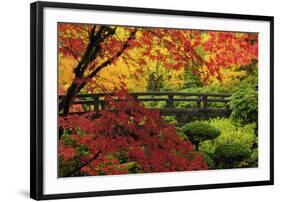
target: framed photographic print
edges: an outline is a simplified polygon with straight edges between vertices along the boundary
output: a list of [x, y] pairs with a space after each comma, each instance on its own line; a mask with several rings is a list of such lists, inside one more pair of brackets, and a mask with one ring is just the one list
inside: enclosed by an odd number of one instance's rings
[[265, 16], [171, 10], [47, 2], [36, 2], [31, 4], [31, 198], [39, 200], [49, 199], [161, 192], [248, 186], [273, 185], [273, 32], [273, 17]]

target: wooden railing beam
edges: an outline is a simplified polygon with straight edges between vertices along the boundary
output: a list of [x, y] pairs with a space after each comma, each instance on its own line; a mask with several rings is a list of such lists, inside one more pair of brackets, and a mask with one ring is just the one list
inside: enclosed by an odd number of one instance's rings
[[[231, 96], [230, 94], [216, 93], [197, 93], [175, 92], [131, 92], [130, 95], [135, 99], [140, 102], [145, 102], [152, 101], [156, 102], [159, 101], [165, 101], [168, 107], [159, 109], [161, 116], [176, 116], [180, 125], [187, 120], [187, 116], [190, 117], [195, 116], [199, 116], [206, 119], [213, 116], [229, 116], [231, 111], [228, 104], [230, 100], [229, 97]], [[78, 114], [87, 112], [89, 110], [99, 111], [105, 109], [105, 104], [104, 97], [108, 95], [109, 96], [113, 96], [114, 100], [118, 101], [117, 97], [112, 93], [97, 93], [93, 94], [81, 94], [77, 95], [76, 100], [72, 101], [72, 105], [79, 104], [83, 106], [90, 106], [88, 107], [84, 107], [84, 111], [80, 112], [75, 112]], [[177, 108], [175, 104], [177, 102], [193, 102], [196, 104], [192, 107], [186, 108]], [[210, 108], [209, 103], [225, 103], [224, 107], [218, 108]], [[58, 97], [61, 99], [64, 96], [62, 95]]]

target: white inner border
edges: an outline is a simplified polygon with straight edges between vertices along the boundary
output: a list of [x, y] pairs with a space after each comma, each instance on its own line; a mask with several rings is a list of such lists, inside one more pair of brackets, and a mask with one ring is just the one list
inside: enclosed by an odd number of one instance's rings
[[[269, 22], [227, 19], [220, 19], [201, 17], [170, 16], [154, 14], [142, 14], [119, 12], [99, 11], [51, 8], [44, 8], [44, 78], [44, 128], [43, 135], [44, 147], [43, 190], [44, 194], [50, 194], [80, 192], [112, 190], [142, 188], [176, 186], [185, 185], [214, 184], [219, 183], [239, 182], [269, 180], [269, 159], [270, 154], [269, 139], [270, 135], [269, 94], [270, 85], [269, 76], [270, 68], [269, 64], [270, 52], [269, 43], [270, 35]], [[57, 75], [57, 22], [67, 22], [128, 25], [142, 26], [179, 28], [234, 31], [249, 32], [259, 32], [259, 38], [259, 131], [259, 167], [256, 168], [205, 171], [179, 172], [169, 173], [139, 174], [108, 176], [79, 177], [71, 178], [57, 178]]]

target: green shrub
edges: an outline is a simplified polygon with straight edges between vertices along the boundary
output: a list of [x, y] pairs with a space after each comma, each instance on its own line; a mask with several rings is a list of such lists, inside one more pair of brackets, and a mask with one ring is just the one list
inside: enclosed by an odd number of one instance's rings
[[163, 119], [167, 122], [171, 124], [177, 125], [176, 124], [178, 123], [176, 116], [164, 116]]
[[254, 149], [254, 150], [251, 155], [250, 160], [246, 163], [248, 163], [249, 167], [258, 167], [258, 149]]
[[226, 142], [221, 144], [216, 148], [215, 153], [215, 160], [218, 167], [219, 168], [231, 168], [240, 167], [239, 164], [240, 163], [244, 160], [249, 159], [251, 155], [251, 151], [243, 144], [241, 144], [233, 142]]
[[231, 111], [232, 109], [231, 117], [233, 120], [238, 122], [244, 124], [255, 122], [257, 123], [258, 117], [258, 93], [256, 87], [253, 85], [241, 85], [237, 90], [231, 97], [230, 106]]
[[196, 121], [196, 122], [189, 123], [183, 126], [183, 130], [185, 134], [192, 143], [196, 146], [196, 150], [198, 150], [198, 147], [200, 143], [207, 140], [211, 140], [216, 138], [220, 133], [220, 131], [216, 128], [212, 126], [205, 122], [200, 121]]
[[185, 92], [200, 93], [229, 93], [230, 91], [231, 90], [227, 88], [223, 85], [219, 84], [213, 84], [211, 85], [205, 85], [201, 87], [186, 88], [182, 89], [181, 88], [181, 92]]
[[[221, 131], [220, 135], [216, 139], [212, 140], [208, 140], [201, 143], [198, 150], [202, 153], [206, 153], [215, 160], [215, 152], [218, 147], [223, 144], [230, 142], [241, 145], [251, 152], [251, 157], [240, 162], [236, 162], [235, 167], [257, 167], [258, 163], [258, 154], [257, 149], [253, 149], [253, 145], [257, 143], [257, 138], [255, 132], [256, 124], [254, 123], [243, 126], [237, 125], [231, 120], [226, 118], [219, 118], [215, 119], [208, 120], [208, 123]], [[215, 161], [217, 163], [216, 168], [223, 168], [231, 165], [226, 164], [224, 167], [223, 161], [219, 162]]]
[[220, 130], [220, 134], [217, 138], [213, 140], [209, 140], [205, 141], [200, 144], [199, 151], [204, 152], [210, 153], [214, 153], [216, 148], [221, 144], [227, 142], [233, 142], [245, 145], [247, 148], [251, 149], [257, 140], [255, 133], [256, 124], [254, 123], [249, 124], [242, 126], [241, 126], [234, 124], [232, 120], [225, 118], [215, 118], [217, 119], [212, 119], [207, 122], [208, 123], [212, 126]]
[[196, 75], [193, 73], [191, 68], [187, 68], [187, 70], [186, 68], [183, 74], [184, 78], [184, 88], [195, 88], [200, 87], [202, 86], [202, 82], [200, 76]]
[[185, 134], [182, 128], [183, 127], [176, 126], [177, 135], [179, 136], [184, 140], [188, 140], [188, 139]]
[[167, 106], [167, 102], [165, 101], [145, 101], [147, 102], [143, 102], [145, 107], [148, 108], [160, 108], [158, 109], [165, 108]]
[[253, 149], [253, 150], [251, 154], [250, 158], [244, 160], [240, 162], [237, 166], [238, 167], [248, 167], [246, 168], [254, 167], [258, 167], [258, 149]]
[[209, 154], [202, 152], [199, 153], [202, 155], [202, 156], [204, 160], [207, 164], [208, 165], [208, 169], [214, 169], [215, 167], [215, 163], [211, 156]]
[[175, 101], [174, 104], [175, 107], [178, 108], [195, 108], [197, 106], [196, 103], [197, 102], [182, 101]]

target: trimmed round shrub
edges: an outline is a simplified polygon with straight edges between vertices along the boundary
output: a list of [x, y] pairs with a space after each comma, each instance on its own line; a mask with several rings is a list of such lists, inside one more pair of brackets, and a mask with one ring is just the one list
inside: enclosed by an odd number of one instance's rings
[[232, 142], [226, 142], [221, 144], [216, 148], [215, 153], [215, 155], [214, 153], [216, 163], [219, 168], [235, 168], [239, 167], [239, 163], [250, 158], [251, 156], [251, 152], [249, 148], [243, 144]]
[[229, 119], [225, 118], [216, 118], [215, 119], [211, 119], [208, 123], [214, 127], [220, 130], [220, 134], [215, 140], [209, 141], [205, 141], [200, 144], [200, 149], [199, 147], [200, 152], [215, 153], [216, 148], [221, 144], [227, 142], [234, 142], [238, 143], [243, 144], [249, 148], [253, 148], [254, 144], [257, 144], [257, 138], [255, 134], [256, 123], [253, 123], [245, 125], [241, 125]]
[[190, 141], [196, 146], [196, 150], [198, 150], [199, 144], [204, 141], [208, 140], [212, 140], [219, 136], [220, 132], [218, 129], [205, 122], [198, 121], [196, 122], [189, 123], [183, 126], [183, 131]]

